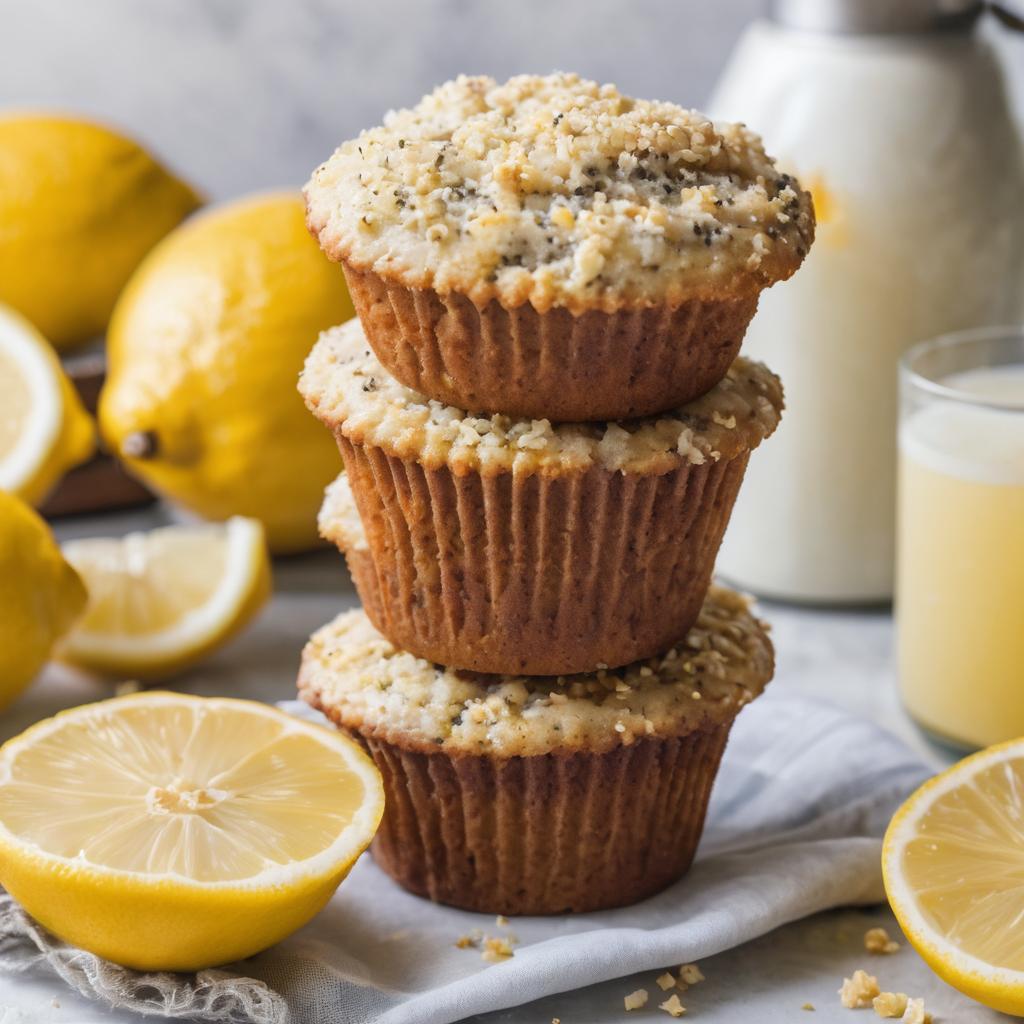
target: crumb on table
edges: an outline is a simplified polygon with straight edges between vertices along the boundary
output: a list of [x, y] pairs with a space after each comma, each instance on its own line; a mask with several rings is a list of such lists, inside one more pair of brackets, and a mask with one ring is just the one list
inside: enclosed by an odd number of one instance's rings
[[898, 1018], [903, 1016], [908, 1004], [908, 997], [905, 993], [889, 992], [882, 992], [873, 999], [873, 1007], [877, 1015], [884, 1018]]
[[891, 939], [886, 930], [881, 927], [875, 927], [868, 930], [864, 936], [864, 946], [867, 952], [880, 955], [890, 955], [896, 952], [901, 948], [899, 943]]
[[912, 998], [907, 1001], [906, 1009], [900, 1019], [903, 1024], [931, 1024], [932, 1015], [924, 1009], [924, 1002], [922, 998]]
[[679, 980], [687, 986], [694, 985], [706, 979], [698, 965], [694, 964], [682, 964], [679, 969]]
[[847, 1008], [867, 1008], [871, 1006], [873, 998], [880, 994], [877, 978], [868, 974], [864, 970], [857, 969], [851, 978], [844, 978], [842, 986], [838, 991], [843, 1006]]
[[646, 989], [639, 989], [627, 994], [624, 998], [624, 1004], [626, 1012], [642, 1008], [647, 1004], [649, 996]]
[[673, 1017], [681, 1017], [686, 1011], [677, 994], [674, 994], [658, 1006]]

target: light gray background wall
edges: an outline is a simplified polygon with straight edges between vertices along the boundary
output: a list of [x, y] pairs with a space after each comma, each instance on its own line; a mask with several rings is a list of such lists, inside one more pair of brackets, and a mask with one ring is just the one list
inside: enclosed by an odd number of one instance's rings
[[[385, 109], [412, 103], [435, 84], [462, 71], [489, 73], [501, 79], [516, 72], [570, 69], [604, 81], [614, 81], [627, 92], [701, 106], [742, 27], [764, 10], [769, 0], [0, 0], [0, 106], [54, 106], [76, 109], [123, 125], [162, 154], [173, 166], [216, 199], [270, 186], [300, 185], [339, 141], [378, 121]], [[1024, 39], [1003, 47], [1018, 97], [1024, 98]]]
[[339, 141], [378, 121], [385, 109], [411, 103], [439, 82], [462, 71], [491, 73], [500, 79], [517, 72], [568, 69], [618, 84], [628, 92], [700, 106], [741, 27], [764, 7], [763, 0], [109, 0], [0, 0], [0, 107], [16, 104], [70, 107], [120, 123], [153, 146], [180, 171], [217, 198], [265, 186], [300, 184]]

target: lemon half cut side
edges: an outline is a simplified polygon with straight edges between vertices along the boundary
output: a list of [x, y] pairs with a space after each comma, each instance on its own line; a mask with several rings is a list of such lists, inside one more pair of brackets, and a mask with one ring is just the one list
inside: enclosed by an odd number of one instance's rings
[[39, 503], [67, 470], [84, 461], [94, 453], [95, 427], [47, 340], [22, 316], [0, 304], [0, 489], [17, 495], [32, 504]]
[[905, 803], [891, 821], [883, 846], [883, 875], [890, 904], [909, 942], [940, 977], [977, 1002], [1010, 1014], [1024, 1017], [1024, 739], [1018, 739], [972, 755], [924, 784]]
[[149, 692], [76, 707], [37, 724], [0, 748], [0, 882], [37, 921], [64, 940], [120, 964], [143, 970], [195, 970], [248, 957], [288, 936], [322, 908], [372, 838], [384, 809], [381, 776], [358, 744], [338, 732], [252, 701]]

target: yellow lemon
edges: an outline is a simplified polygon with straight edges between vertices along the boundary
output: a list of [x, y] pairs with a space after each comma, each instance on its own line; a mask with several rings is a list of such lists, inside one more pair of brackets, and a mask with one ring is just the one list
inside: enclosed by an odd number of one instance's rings
[[146, 251], [201, 203], [195, 192], [168, 172], [135, 142], [102, 125], [70, 116], [23, 113], [0, 115], [0, 300], [16, 308], [37, 326], [59, 350], [82, 343], [104, 331], [118, 294]]
[[908, 940], [939, 976], [972, 999], [1003, 1012], [1024, 1017], [1024, 917], [1021, 913], [1021, 886], [1024, 875], [1024, 738], [974, 754], [923, 785], [898, 811], [887, 830], [883, 850], [883, 872], [888, 900]]
[[107, 441], [149, 485], [209, 520], [244, 514], [263, 521], [272, 550], [287, 553], [317, 545], [316, 514], [324, 487], [338, 471], [339, 456], [330, 437], [307, 413], [294, 385], [305, 358], [321, 330], [350, 318], [354, 313], [340, 269], [323, 258], [305, 227], [303, 203], [298, 195], [277, 193], [249, 198], [205, 211], [165, 239], [142, 264], [117, 304], [108, 339], [108, 378], [100, 400], [100, 423]]
[[196, 970], [254, 955], [295, 931], [321, 909], [371, 840], [384, 808], [380, 774], [356, 743], [337, 732], [254, 702], [152, 692], [104, 701], [66, 711], [36, 725], [0, 748], [0, 882], [38, 922], [66, 941], [118, 963], [142, 970]]
[[65, 560], [47, 525], [31, 508], [13, 495], [0, 491], [0, 709], [4, 708], [26, 688], [49, 658], [55, 643], [70, 627], [86, 604], [86, 590], [77, 573]]
[[271, 592], [271, 571], [263, 530], [259, 521], [237, 517], [223, 524], [167, 527], [116, 538], [81, 539], [64, 544], [64, 555], [86, 581], [90, 599], [85, 614], [59, 647], [58, 657], [93, 672], [145, 679], [163, 678], [194, 664], [232, 637], [257, 614]]
[[24, 318], [7, 307], [0, 306], [0, 488], [13, 493], [34, 504], [39, 504], [67, 470], [89, 458], [95, 450], [95, 426], [47, 340]]

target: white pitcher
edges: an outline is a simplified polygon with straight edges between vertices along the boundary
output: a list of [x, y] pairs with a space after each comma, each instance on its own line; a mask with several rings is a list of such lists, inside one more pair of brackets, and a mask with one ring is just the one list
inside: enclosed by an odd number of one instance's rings
[[764, 293], [743, 352], [765, 362], [783, 378], [788, 408], [778, 431], [752, 459], [717, 565], [722, 576], [763, 596], [815, 603], [875, 602], [891, 598], [893, 577], [898, 356], [922, 339], [961, 328], [1018, 321], [1024, 309], [1024, 164], [997, 56], [978, 27], [984, 5], [970, 0], [781, 0], [772, 20], [756, 22], [745, 32], [720, 82], [710, 108], [716, 118], [745, 121], [763, 135], [770, 151], [814, 193], [818, 222], [815, 245], [795, 278]]

